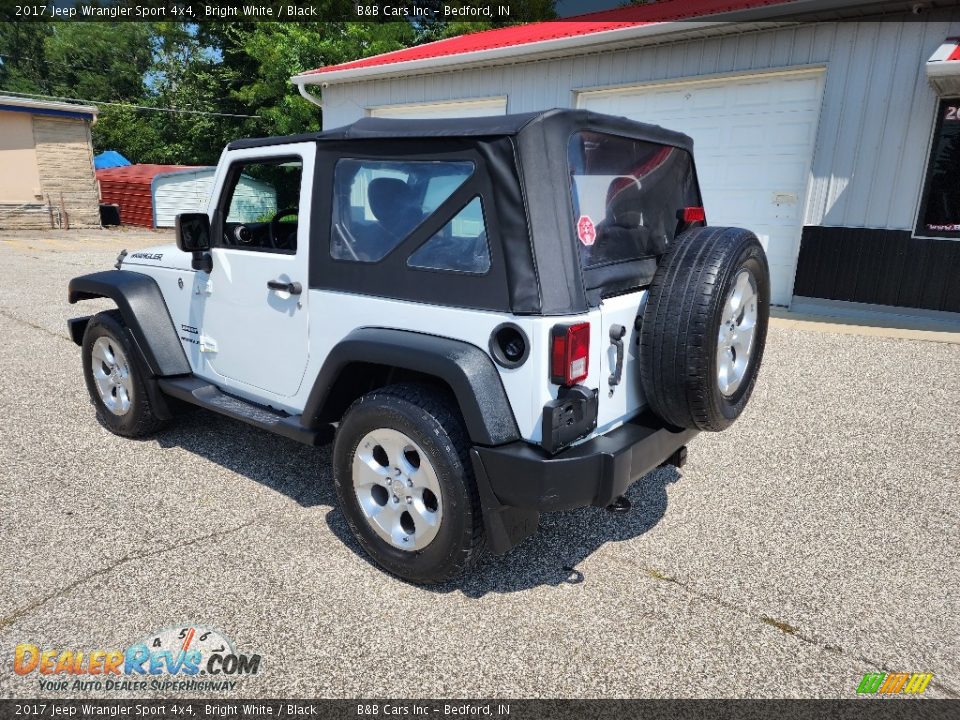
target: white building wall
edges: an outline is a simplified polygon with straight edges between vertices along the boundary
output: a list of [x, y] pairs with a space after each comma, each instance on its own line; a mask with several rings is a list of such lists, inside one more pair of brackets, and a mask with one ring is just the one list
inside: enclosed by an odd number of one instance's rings
[[[152, 186], [155, 227], [174, 227], [176, 216], [181, 213], [204, 212], [208, 210], [216, 168], [209, 167], [188, 171], [181, 171], [155, 176]], [[269, 185], [244, 175], [242, 175], [235, 193], [236, 202], [243, 216], [236, 219], [243, 222], [254, 222], [265, 213], [277, 211], [276, 191]]]
[[369, 107], [498, 96], [507, 96], [507, 112], [523, 112], [555, 107], [575, 107], [577, 90], [725, 74], [742, 74], [809, 65], [826, 65], [827, 75], [809, 192], [805, 224], [909, 230], [914, 225], [937, 97], [926, 81], [924, 63], [946, 37], [960, 35], [960, 9], [929, 12], [922, 23], [912, 16], [906, 21], [820, 23], [687, 40], [668, 44], [549, 60], [443, 72], [417, 76], [332, 85], [323, 90], [325, 129], [346, 124], [366, 115]]
[[212, 190], [215, 168], [211, 167], [188, 171], [183, 171], [160, 175], [154, 178], [152, 186], [155, 227], [174, 227], [176, 215], [181, 213], [206, 212]]

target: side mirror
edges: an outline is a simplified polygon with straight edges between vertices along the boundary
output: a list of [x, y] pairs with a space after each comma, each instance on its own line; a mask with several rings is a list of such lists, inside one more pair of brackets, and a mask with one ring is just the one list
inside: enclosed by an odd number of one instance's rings
[[211, 236], [209, 217], [204, 213], [184, 213], [176, 216], [175, 224], [176, 234], [176, 242], [179, 249], [184, 252], [196, 253], [208, 251], [211, 246]]

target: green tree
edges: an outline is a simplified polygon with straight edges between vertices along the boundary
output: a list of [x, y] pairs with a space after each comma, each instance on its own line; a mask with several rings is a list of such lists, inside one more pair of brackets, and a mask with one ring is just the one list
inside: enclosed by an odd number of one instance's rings
[[290, 83], [290, 77], [307, 70], [407, 47], [417, 42], [417, 32], [409, 23], [346, 23], [263, 23], [230, 26], [224, 29], [223, 68], [233, 99], [238, 105], [260, 115], [265, 120], [265, 129], [272, 133], [287, 134], [319, 129], [321, 125], [321, 111], [299, 95]]
[[152, 149], [136, 159], [141, 162], [184, 164], [214, 164], [225, 142], [238, 136], [266, 132], [262, 122], [239, 117], [226, 117], [230, 113], [241, 115], [254, 114], [231, 101], [227, 70], [218, 56], [218, 50], [207, 45], [207, 39], [197, 27], [173, 23], [161, 23], [153, 26], [153, 63], [147, 75], [147, 92], [142, 103], [167, 110], [138, 112], [138, 123], [148, 128], [148, 133], [153, 139]]
[[50, 89], [48, 67], [45, 56], [45, 40], [53, 33], [53, 25], [38, 23], [0, 23], [0, 89], [9, 92], [32, 93], [47, 93]]
[[[289, 77], [311, 69], [357, 59], [447, 37], [509, 24], [553, 17], [553, 0], [531, 0], [515, 7], [519, 14], [495, 22], [403, 21], [386, 22], [260, 23], [0, 23], [0, 91], [73, 97], [99, 105], [100, 115], [93, 132], [95, 150], [116, 149], [137, 163], [215, 164], [223, 146], [233, 138], [256, 135], [296, 134], [321, 128], [321, 109], [299, 96]], [[328, 0], [329, 7], [343, 16], [351, 2]], [[424, 0], [406, 0], [406, 4], [424, 4]]]
[[144, 77], [152, 65], [153, 57], [151, 46], [152, 35], [150, 25], [145, 23], [56, 23], [44, 43], [44, 55], [49, 74], [49, 88], [53, 94], [102, 101], [128, 101], [142, 98], [145, 90]]

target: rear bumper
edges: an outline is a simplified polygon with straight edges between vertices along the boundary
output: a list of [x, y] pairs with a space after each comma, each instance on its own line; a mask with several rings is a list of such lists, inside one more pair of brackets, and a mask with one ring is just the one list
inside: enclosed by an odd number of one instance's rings
[[516, 442], [496, 447], [475, 447], [471, 452], [478, 484], [484, 485], [501, 506], [540, 512], [566, 510], [579, 507], [608, 505], [635, 481], [650, 471], [671, 460], [677, 459], [676, 455], [699, 431], [670, 428], [649, 414], [644, 414], [609, 432], [551, 456], [540, 448], [525, 442]]
[[473, 447], [470, 453], [480, 497], [489, 548], [496, 554], [503, 554], [537, 530], [540, 513], [589, 506], [607, 506], [635, 481], [658, 466], [667, 463], [681, 464], [686, 454], [680, 451], [698, 432], [671, 428], [649, 414], [645, 414], [614, 430], [553, 455], [539, 447], [525, 442], [517, 442], [495, 447]]

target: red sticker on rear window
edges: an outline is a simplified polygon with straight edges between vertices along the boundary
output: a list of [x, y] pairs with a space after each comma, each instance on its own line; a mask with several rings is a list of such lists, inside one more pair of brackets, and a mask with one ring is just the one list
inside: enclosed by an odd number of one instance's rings
[[596, 230], [593, 220], [587, 215], [581, 215], [577, 222], [577, 235], [582, 244], [586, 246], [592, 246], [596, 239]]

